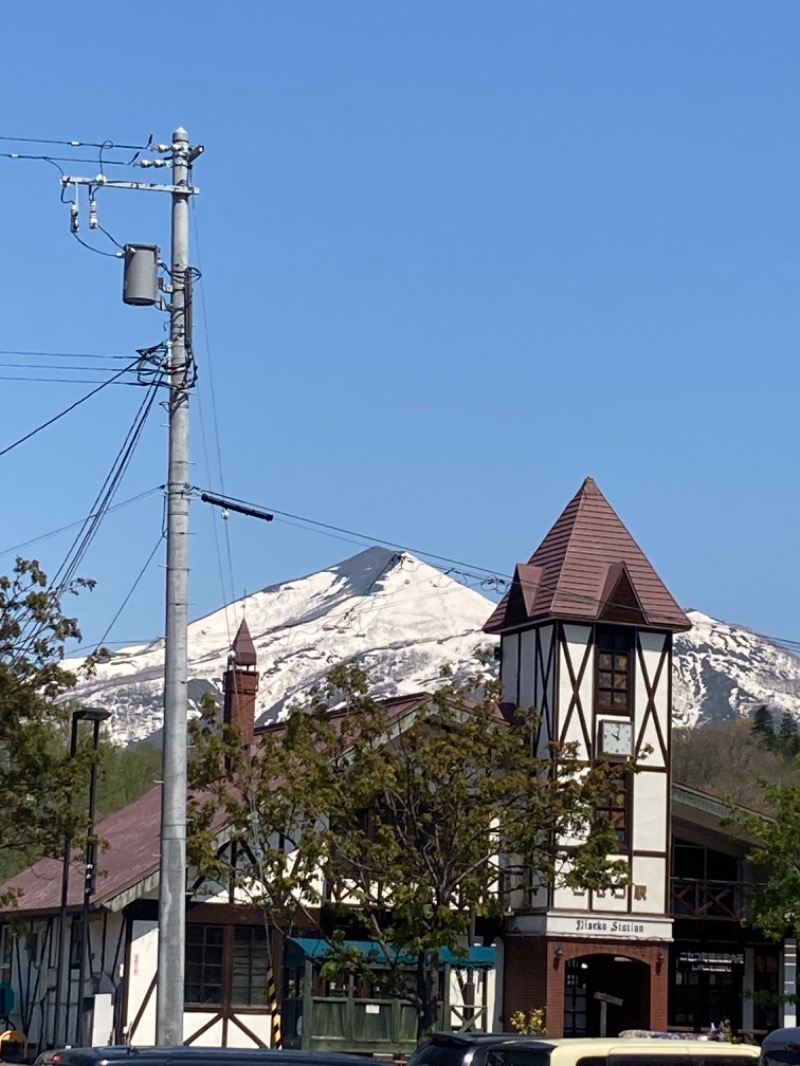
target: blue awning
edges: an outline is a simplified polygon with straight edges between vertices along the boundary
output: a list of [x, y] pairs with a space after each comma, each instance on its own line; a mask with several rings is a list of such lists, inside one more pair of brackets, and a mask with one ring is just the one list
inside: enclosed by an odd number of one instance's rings
[[[441, 961], [458, 969], [493, 969], [496, 962], [496, 949], [493, 947], [473, 946], [464, 949], [464, 954], [457, 954], [447, 948], [441, 948], [440, 953]], [[380, 944], [370, 941], [353, 941], [347, 940], [342, 942], [341, 947], [346, 950], [359, 952], [365, 957], [365, 961], [379, 965], [387, 963], [387, 956]], [[325, 959], [333, 953], [329, 942], [323, 939], [297, 937], [290, 940], [307, 957], [313, 959]], [[398, 950], [391, 960], [393, 964], [410, 965], [416, 964], [416, 957]]]

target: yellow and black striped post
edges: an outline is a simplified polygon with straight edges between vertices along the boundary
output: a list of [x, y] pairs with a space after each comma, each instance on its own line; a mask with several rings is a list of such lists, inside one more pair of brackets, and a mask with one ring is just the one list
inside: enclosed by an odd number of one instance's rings
[[282, 1048], [282, 1043], [281, 1024], [279, 1007], [273, 969], [269, 967], [266, 974], [267, 984], [267, 996], [269, 1007], [271, 1014], [271, 1047], [278, 1049]]

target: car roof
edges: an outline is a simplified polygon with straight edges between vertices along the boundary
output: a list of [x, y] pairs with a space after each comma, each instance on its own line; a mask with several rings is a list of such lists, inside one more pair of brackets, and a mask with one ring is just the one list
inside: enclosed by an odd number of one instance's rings
[[59, 1059], [67, 1064], [79, 1060], [96, 1062], [161, 1058], [206, 1058], [222, 1054], [226, 1057], [235, 1057], [247, 1060], [262, 1061], [266, 1058], [333, 1064], [340, 1063], [344, 1066], [353, 1066], [357, 1063], [363, 1064], [363, 1057], [339, 1052], [325, 1052], [263, 1048], [237, 1048], [190, 1045], [141, 1047], [121, 1045], [98, 1048], [67, 1048], [58, 1050]]
[[619, 1036], [601, 1037], [553, 1038], [515, 1033], [470, 1033], [436, 1032], [430, 1037], [433, 1042], [465, 1046], [477, 1044], [511, 1042], [531, 1048], [552, 1048], [560, 1046], [578, 1047], [583, 1046], [598, 1051], [601, 1045], [606, 1048], [623, 1046], [627, 1048], [659, 1048], [668, 1047], [674, 1050], [678, 1047], [696, 1049], [701, 1048], [704, 1054], [709, 1050], [711, 1055], [733, 1050], [737, 1053], [742, 1052], [744, 1057], [758, 1057], [759, 1048], [752, 1045], [722, 1043], [713, 1041], [662, 1037], [625, 1037]]

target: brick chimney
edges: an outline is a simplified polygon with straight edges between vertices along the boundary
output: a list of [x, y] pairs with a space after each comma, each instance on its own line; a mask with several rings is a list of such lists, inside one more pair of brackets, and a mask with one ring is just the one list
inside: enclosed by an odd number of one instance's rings
[[223, 711], [223, 720], [225, 724], [236, 728], [240, 731], [243, 745], [247, 746], [253, 743], [256, 712], [256, 697], [259, 679], [256, 652], [246, 621], [242, 621], [233, 642], [228, 664], [223, 681], [224, 698]]

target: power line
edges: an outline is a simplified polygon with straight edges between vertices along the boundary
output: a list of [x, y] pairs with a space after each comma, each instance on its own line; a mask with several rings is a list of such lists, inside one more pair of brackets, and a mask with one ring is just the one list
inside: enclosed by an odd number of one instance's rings
[[0, 457], [4, 456], [17, 447], [30, 439], [59, 420], [96, 395], [109, 385], [113, 383], [138, 364], [138, 359], [116, 374], [51, 418], [0, 451]]
[[39, 358], [67, 358], [74, 359], [79, 358], [84, 359], [126, 361], [130, 360], [130, 355], [114, 354], [107, 354], [80, 352], [58, 352], [23, 350], [0, 350], [0, 356], [14, 356], [23, 357], [27, 356]]
[[[492, 576], [498, 576], [497, 571], [476, 567], [462, 561], [414, 548], [381, 538], [371, 536], [348, 529], [270, 507], [266, 507], [233, 497], [229, 497], [230, 501], [258, 510], [267, 510], [284, 518], [295, 520], [311, 526], [352, 537], [356, 537], [361, 541], [374, 544], [379, 544], [417, 555], [473, 570]], [[500, 575], [506, 577], [509, 575]]]
[[[0, 557], [7, 555], [34, 544], [46, 540], [80, 526], [95, 516], [95, 514], [90, 514], [81, 519], [27, 540], [5, 549], [0, 550]], [[162, 484], [142, 492], [106, 509], [106, 515], [122, 509], [154, 494], [162, 491], [166, 487]]]
[[112, 382], [104, 382], [100, 379], [66, 378], [38, 376], [10, 375], [0, 375], [0, 380], [27, 383], [82, 384], [105, 384], [117, 386], [134, 386], [138, 387], [145, 383], [138, 381], [134, 381], [116, 380]]
[[0, 361], [0, 367], [4, 368], [25, 369], [33, 370], [37, 369], [64, 372], [89, 372], [96, 373], [104, 368], [96, 366], [80, 366], [60, 364], [53, 365], [22, 362], [4, 362]]
[[96, 534], [130, 463], [157, 395], [160, 382], [164, 372], [151, 383], [128, 432], [92, 508], [93, 517], [85, 522], [63, 562], [56, 573], [51, 583], [53, 589], [63, 589], [70, 583]]
[[96, 646], [98, 648], [103, 647], [108, 636], [117, 622], [149, 567], [165, 537], [165, 532], [163, 529], [155, 544], [121, 604]]
[[88, 142], [77, 140], [65, 140], [31, 137], [16, 137], [8, 135], [0, 135], [0, 141], [18, 143], [45, 144], [70, 147], [93, 147], [103, 150], [115, 149], [137, 151], [143, 151], [149, 148], [152, 143], [152, 135], [144, 145], [119, 144], [111, 141], [99, 142]]
[[[455, 575], [474, 578], [485, 586], [487, 580], [496, 582], [496, 587], [501, 591], [507, 589], [513, 579], [511, 575], [404, 545], [351, 530], [328, 523], [283, 511], [272, 507], [268, 508], [231, 497], [230, 500], [256, 511], [268, 511], [277, 516], [294, 521], [298, 526], [332, 536], [336, 539], [355, 538], [351, 543], [360, 544], [378, 544], [421, 557], [451, 563], [453, 568], [445, 576]], [[572, 601], [598, 608], [611, 607], [622, 607], [629, 610], [629, 605], [616, 603], [606, 599], [570, 591]], [[754, 636], [790, 650], [794, 648], [800, 649], [800, 640], [775, 636], [748, 629], [746, 630]], [[719, 624], [728, 625], [728, 623], [696, 621], [692, 626], [712, 628]], [[285, 524], [293, 524], [290, 520]]]
[[[202, 257], [196, 201], [192, 200], [190, 205], [199, 270], [201, 311], [208, 367], [214, 437], [216, 446], [217, 470], [221, 494], [225, 495], [225, 485], [214, 375], [214, 365], [210, 340], [205, 292], [205, 284], [202, 280]], [[223, 520], [223, 528], [227, 559], [231, 599], [235, 598], [235, 583], [229, 523]], [[213, 522], [214, 534], [223, 593], [223, 599], [227, 602], [228, 597], [225, 595], [222, 562], [217, 529], [218, 516], [215, 511]], [[198, 389], [198, 403], [201, 415], [201, 429], [209, 481], [211, 475], [202, 414], [200, 391]]]

